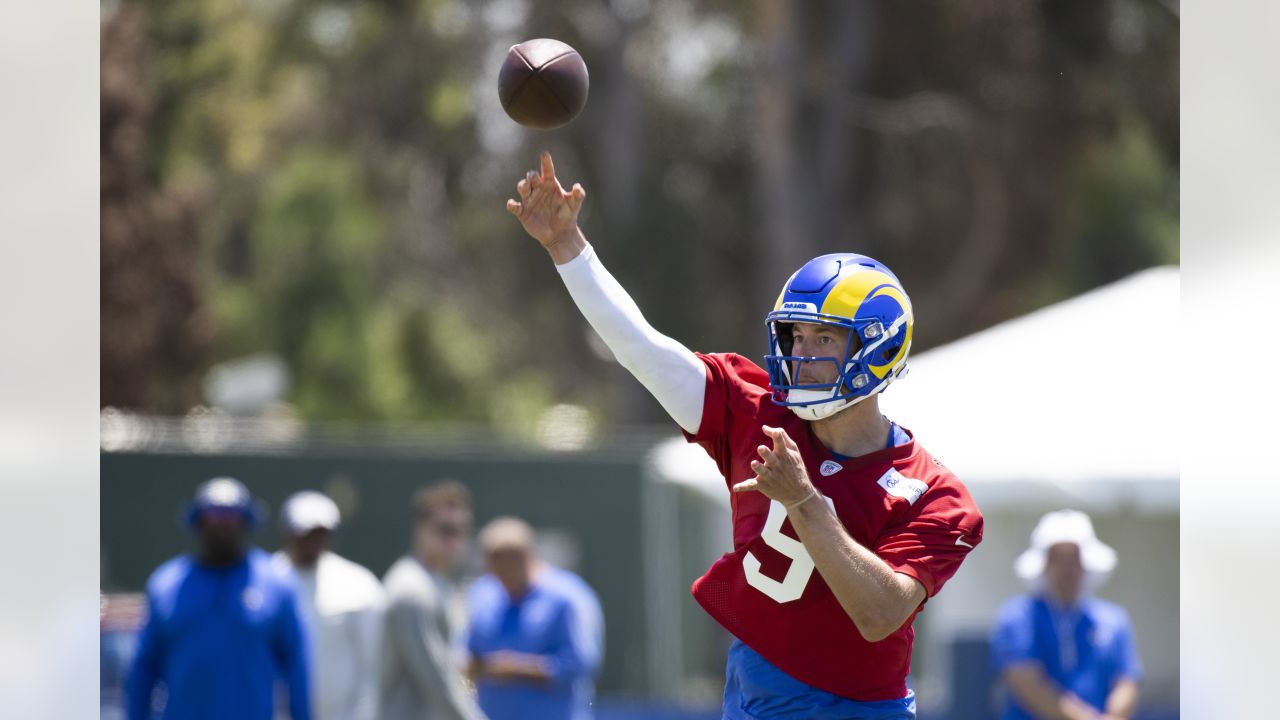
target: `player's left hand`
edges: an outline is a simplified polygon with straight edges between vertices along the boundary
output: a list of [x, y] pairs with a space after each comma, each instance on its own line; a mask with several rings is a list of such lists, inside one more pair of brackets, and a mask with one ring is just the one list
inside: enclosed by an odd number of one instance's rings
[[772, 440], [773, 448], [761, 444], [756, 448], [762, 460], [752, 460], [751, 467], [757, 476], [733, 485], [733, 492], [758, 491], [789, 508], [807, 499], [815, 490], [809, 478], [797, 445], [784, 429], [762, 425], [762, 430]]

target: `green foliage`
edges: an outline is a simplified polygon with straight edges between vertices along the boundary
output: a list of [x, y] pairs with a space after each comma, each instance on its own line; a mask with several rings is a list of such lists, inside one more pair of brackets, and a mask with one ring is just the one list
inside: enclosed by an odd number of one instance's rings
[[[172, 187], [195, 188], [203, 203], [186, 231], [188, 316], [213, 318], [200, 342], [172, 340], [174, 372], [150, 371], [122, 350], [112, 376], [122, 404], [174, 413], [178, 397], [189, 404], [207, 364], [265, 351], [281, 356], [294, 374], [289, 400], [305, 418], [386, 422], [478, 421], [511, 436], [529, 436], [545, 409], [558, 402], [579, 402], [610, 421], [660, 420], [640, 387], [591, 351], [580, 317], [543, 254], [501, 208], [540, 149], [553, 150], [563, 177], [588, 187], [583, 229], [655, 326], [699, 350], [760, 354], [762, 309], [797, 262], [822, 252], [854, 250], [878, 256], [903, 276], [917, 306], [919, 350], [1153, 264], [1177, 262], [1177, 20], [1162, 4], [1127, 0], [1031, 3], [1000, 13], [981, 3], [692, 3], [670, 0], [637, 3], [281, 0], [144, 0], [104, 22], [104, 37], [129, 14], [143, 17], [147, 47], [125, 70], [137, 76], [134, 127], [143, 139], [137, 162], [147, 175], [109, 203], [104, 170], [104, 219], [125, 216], [137, 198]], [[535, 36], [557, 37], [580, 49], [591, 71], [588, 109], [568, 127], [549, 133], [523, 131], [500, 114], [494, 64], [510, 44]], [[122, 271], [104, 274], [104, 335], [118, 322], [121, 337], [152, 336], [175, 319], [137, 314]], [[125, 67], [104, 41], [104, 74]], [[120, 238], [143, 237], [120, 223]], [[104, 167], [125, 164], [106, 152]]]

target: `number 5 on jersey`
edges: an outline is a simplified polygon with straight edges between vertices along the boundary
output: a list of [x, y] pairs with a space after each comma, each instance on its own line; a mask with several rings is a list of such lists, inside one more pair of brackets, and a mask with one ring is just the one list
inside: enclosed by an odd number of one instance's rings
[[[761, 573], [761, 562], [749, 551], [743, 555], [743, 565], [746, 579], [749, 584], [778, 603], [793, 602], [801, 597], [815, 568], [814, 562], [802, 542], [782, 533], [781, 529], [787, 513], [781, 503], [771, 500], [767, 520], [760, 538], [772, 548], [791, 559], [791, 563], [782, 581], [775, 580]], [[819, 495], [828, 505], [834, 511], [834, 504], [830, 498]]]

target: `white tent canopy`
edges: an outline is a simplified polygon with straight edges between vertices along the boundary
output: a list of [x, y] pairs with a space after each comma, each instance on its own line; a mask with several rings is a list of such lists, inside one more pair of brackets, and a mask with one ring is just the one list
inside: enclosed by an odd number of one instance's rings
[[1154, 268], [926, 352], [911, 361], [910, 373], [883, 393], [882, 407], [886, 415], [914, 431], [928, 449], [960, 476], [982, 503], [1014, 504], [1056, 496], [1086, 505], [1122, 503], [1164, 512], [1177, 508], [1179, 414], [1183, 401], [1203, 394], [1180, 380], [1198, 377], [1201, 357], [1182, 357], [1187, 347], [1179, 336], [1179, 270], [1174, 266]]

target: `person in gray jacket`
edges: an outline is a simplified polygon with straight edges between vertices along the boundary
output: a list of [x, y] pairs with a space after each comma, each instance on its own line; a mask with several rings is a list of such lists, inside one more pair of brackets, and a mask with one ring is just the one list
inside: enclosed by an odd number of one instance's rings
[[455, 481], [445, 481], [419, 490], [413, 497], [414, 522], [411, 553], [394, 563], [383, 580], [387, 595], [379, 702], [382, 720], [483, 720], [484, 716], [476, 704], [474, 694], [463, 675], [464, 652], [460, 642], [465, 612], [452, 578], [464, 558], [472, 528], [471, 498], [465, 486]]

